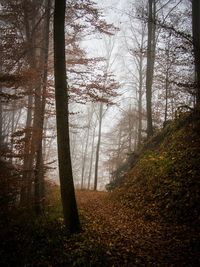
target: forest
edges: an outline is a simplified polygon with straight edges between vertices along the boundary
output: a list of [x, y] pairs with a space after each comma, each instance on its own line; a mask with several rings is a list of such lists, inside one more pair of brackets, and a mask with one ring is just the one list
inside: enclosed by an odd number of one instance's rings
[[200, 266], [200, 45], [200, 1], [193, 0], [6, 0], [0, 0], [0, 191], [0, 266], [4, 267], [79, 267], [186, 266]]

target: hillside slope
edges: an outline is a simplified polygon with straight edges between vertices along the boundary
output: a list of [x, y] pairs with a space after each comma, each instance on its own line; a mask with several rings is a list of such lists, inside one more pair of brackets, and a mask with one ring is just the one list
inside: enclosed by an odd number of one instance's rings
[[157, 218], [159, 216], [161, 220], [198, 225], [200, 220], [200, 131], [200, 115], [192, 113], [182, 114], [180, 118], [170, 123], [162, 130], [158, 133], [144, 146], [139, 155], [139, 159], [125, 176], [120, 186], [114, 190], [112, 197], [124, 203], [124, 205], [137, 210], [138, 215], [142, 215], [147, 219]]

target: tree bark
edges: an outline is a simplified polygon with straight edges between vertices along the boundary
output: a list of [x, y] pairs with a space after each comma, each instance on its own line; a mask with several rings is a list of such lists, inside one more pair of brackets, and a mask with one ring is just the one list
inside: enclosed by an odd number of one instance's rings
[[193, 36], [194, 50], [195, 62], [196, 80], [197, 84], [196, 95], [196, 104], [197, 108], [200, 108], [200, 1], [196, 0], [193, 0], [192, 3], [192, 18]]
[[81, 176], [81, 189], [85, 188], [84, 187], [84, 179], [85, 169], [86, 161], [88, 146], [89, 137], [90, 125], [90, 121], [88, 127], [87, 131], [86, 142], [84, 152], [82, 165]]
[[65, 11], [66, 5], [65, 0], [55, 0], [54, 21], [54, 64], [55, 86], [56, 110], [57, 134], [58, 153], [59, 171], [61, 194], [65, 224], [70, 233], [78, 232], [80, 229], [80, 225], [76, 201], [73, 181], [71, 160], [70, 149], [69, 128], [69, 124], [68, 99], [68, 87], [66, 73], [65, 50], [65, 32], [64, 28], [65, 22]]
[[[33, 106], [33, 93], [34, 85], [30, 85], [28, 89], [29, 90], [28, 101], [28, 105], [26, 123], [25, 130], [26, 128], [25, 137], [24, 153], [23, 172], [22, 185], [20, 197], [20, 205], [24, 207], [30, 207], [31, 205], [31, 191], [33, 171], [33, 158], [31, 154], [31, 142], [32, 132], [31, 128], [32, 124]], [[28, 10], [29, 2], [26, 0], [24, 2], [24, 24], [25, 30], [26, 40], [30, 47], [29, 46], [29, 51], [27, 56], [29, 65], [31, 69], [36, 69], [36, 64], [35, 43], [36, 39], [34, 33], [31, 34], [31, 25], [35, 25], [35, 19], [36, 17], [35, 8], [33, 12], [33, 17], [31, 18], [31, 22], [29, 21]]]
[[90, 185], [92, 172], [93, 159], [94, 151], [94, 146], [95, 134], [96, 126], [95, 126], [93, 131], [92, 142], [92, 147], [90, 161], [89, 173], [88, 178], [88, 185], [87, 189], [89, 190], [90, 189]]
[[166, 65], [165, 81], [165, 109], [164, 118], [164, 122], [165, 124], [168, 118], [168, 106], [169, 90], [169, 70], [170, 66], [169, 59], [170, 61], [169, 56], [169, 43], [168, 46], [166, 50], [166, 57], [167, 55], [166, 62], [167, 67]]
[[[143, 47], [142, 47], [140, 52], [139, 63], [139, 81], [138, 104], [138, 137], [137, 148], [140, 148], [141, 144], [142, 134], [142, 97], [143, 81], [143, 56], [142, 51], [143, 53]], [[143, 46], [143, 35], [142, 38], [141, 46]]]
[[88, 148], [89, 140], [89, 136], [90, 132], [91, 124], [93, 114], [93, 110], [92, 108], [90, 112], [88, 109], [88, 122], [87, 129], [86, 138], [86, 142], [84, 151], [83, 160], [82, 166], [81, 179], [81, 189], [85, 188], [84, 187], [84, 180], [85, 168], [87, 156]]
[[[0, 148], [3, 143], [3, 138], [4, 140], [3, 135], [3, 105], [1, 99], [0, 102]], [[0, 94], [2, 92], [2, 88], [0, 86]]]
[[30, 127], [31, 129], [32, 121], [32, 115], [33, 101], [33, 97], [34, 96], [30, 95], [28, 97], [28, 106], [26, 122], [25, 130], [26, 128], [25, 136], [24, 155], [23, 170], [22, 183], [20, 197], [20, 205], [24, 207], [28, 205], [28, 195], [27, 190], [28, 192], [28, 186], [30, 182], [31, 171], [30, 168], [30, 148], [31, 132]]
[[102, 122], [103, 114], [103, 103], [100, 103], [99, 114], [99, 126], [98, 139], [96, 151], [96, 154], [95, 169], [94, 186], [94, 191], [98, 190], [97, 189], [98, 179], [98, 172], [99, 156], [100, 149], [101, 137]]
[[35, 180], [35, 211], [37, 214], [41, 214], [43, 209], [44, 195], [44, 174], [43, 151], [43, 140], [44, 118], [45, 114], [47, 83], [48, 63], [49, 41], [50, 16], [51, 0], [45, 0], [45, 6], [46, 12], [44, 20], [43, 31], [43, 37], [44, 35], [42, 42], [43, 46], [42, 48], [40, 58], [41, 56], [41, 72], [42, 80], [40, 85], [41, 89], [39, 102], [39, 106], [37, 110], [38, 116], [38, 123], [37, 127], [39, 131], [38, 136], [36, 152], [36, 157]]
[[153, 74], [154, 70], [155, 50], [155, 0], [149, 0], [148, 20], [148, 37], [147, 56], [147, 61], [146, 80], [146, 98], [147, 118], [147, 136], [148, 138], [153, 135], [152, 111], [152, 94]]

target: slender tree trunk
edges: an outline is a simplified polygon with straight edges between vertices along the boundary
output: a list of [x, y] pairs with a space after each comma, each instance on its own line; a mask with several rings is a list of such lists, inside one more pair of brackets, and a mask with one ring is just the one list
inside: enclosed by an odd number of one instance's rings
[[165, 124], [168, 118], [168, 81], [166, 76], [165, 83], [165, 109], [164, 118], [164, 122]]
[[[138, 149], [141, 145], [142, 129], [142, 97], [143, 81], [143, 57], [142, 53], [143, 49], [141, 49], [139, 63], [139, 91], [138, 95], [139, 93], [138, 100], [138, 142], [137, 147]], [[143, 46], [143, 42], [142, 40], [142, 44]]]
[[47, 132], [48, 118], [45, 117], [44, 119], [44, 123], [43, 136], [43, 148], [42, 146], [43, 152], [44, 157], [43, 155], [43, 161], [46, 161], [47, 159], [47, 148], [48, 144], [47, 140], [46, 136], [47, 138]]
[[165, 111], [164, 118], [164, 122], [166, 122], [168, 118], [168, 105], [169, 91], [168, 93], [169, 89], [169, 71], [167, 67], [167, 70], [165, 80]]
[[193, 35], [194, 51], [195, 61], [196, 79], [197, 84], [196, 97], [196, 104], [198, 109], [200, 109], [200, 1], [196, 0], [192, 0], [192, 17]]
[[25, 137], [24, 155], [23, 170], [22, 185], [21, 189], [20, 198], [20, 205], [24, 207], [28, 204], [28, 186], [30, 182], [31, 171], [30, 168], [30, 147], [31, 133], [32, 117], [33, 100], [33, 96], [29, 94], [28, 99], [28, 106], [26, 122], [25, 130], [26, 128]]
[[[37, 79], [30, 89], [29, 101], [30, 109], [28, 109], [27, 118], [27, 122], [26, 129], [28, 126], [27, 136], [25, 146], [24, 171], [23, 179], [25, 187], [21, 192], [26, 196], [21, 198], [29, 206], [31, 206], [32, 198], [31, 200], [33, 185], [34, 181], [34, 204], [35, 210], [37, 214], [41, 213], [42, 208], [41, 207], [41, 187], [43, 176], [43, 167], [42, 144], [42, 139], [44, 118], [44, 114], [46, 95], [47, 64], [48, 56], [48, 40], [49, 28], [50, 6], [50, 1], [46, 0], [45, 3], [46, 12], [44, 20], [44, 27], [43, 32], [39, 26], [38, 31], [36, 36], [36, 31], [32, 31], [35, 26], [38, 11], [36, 6], [34, 7], [33, 12], [33, 16], [30, 21], [27, 11], [29, 2], [25, 0], [24, 3], [25, 21], [25, 25], [27, 42], [31, 45], [29, 55], [28, 53], [29, 64], [31, 68], [37, 72]], [[38, 41], [39, 43], [44, 46], [43, 49], [37, 48], [36, 49]], [[34, 98], [34, 112], [32, 111], [33, 103]], [[33, 114], [33, 123], [32, 120], [32, 112]], [[30, 95], [34, 92], [34, 96]]]
[[155, 0], [149, 0], [148, 20], [148, 37], [147, 56], [147, 61], [146, 80], [146, 98], [147, 118], [147, 136], [148, 138], [153, 135], [152, 111], [152, 94], [153, 74], [154, 70], [155, 50]]
[[69, 129], [69, 125], [68, 96], [68, 85], [66, 81], [66, 72], [65, 49], [65, 32], [64, 28], [65, 22], [65, 9], [66, 5], [65, 0], [55, 0], [54, 21], [54, 61], [55, 83], [56, 112], [57, 132], [58, 156], [61, 193], [62, 204], [63, 206], [64, 219], [66, 227], [71, 233], [78, 232], [80, 229], [80, 225], [76, 201], [74, 187], [72, 172], [71, 158], [70, 151]]
[[131, 106], [129, 106], [128, 119], [128, 152], [130, 153], [132, 149], [132, 129], [133, 131], [132, 126], [133, 126], [131, 122]]
[[[142, 137], [142, 126], [143, 113], [142, 115], [143, 107], [142, 99], [143, 93], [143, 85], [144, 75], [143, 71], [144, 67], [144, 63], [145, 39], [145, 32], [146, 26], [144, 22], [142, 25], [141, 40], [140, 44], [139, 65], [139, 81], [138, 100], [138, 125], [137, 144], [137, 149], [139, 149], [141, 145]], [[144, 11], [142, 11], [143, 16], [144, 15]]]
[[81, 189], [85, 188], [84, 187], [84, 177], [85, 169], [86, 161], [88, 146], [89, 137], [90, 123], [89, 123], [87, 131], [86, 142], [84, 152], [82, 165], [81, 178]]
[[[24, 157], [23, 168], [22, 189], [21, 187], [20, 204], [24, 207], [30, 207], [31, 205], [32, 192], [31, 191], [32, 187], [33, 171], [33, 155], [31, 155], [31, 149], [32, 143], [31, 145], [32, 135], [32, 131], [31, 127], [32, 127], [33, 104], [33, 91], [34, 85], [30, 85], [29, 88], [27, 117], [26, 119], [26, 123], [25, 130], [26, 128], [25, 136]], [[31, 25], [35, 25], [36, 11], [34, 10], [33, 18], [32, 19], [30, 24], [28, 13], [28, 10], [29, 2], [26, 0], [24, 2], [24, 23], [27, 43], [30, 45], [29, 50], [28, 57], [29, 65], [32, 70], [36, 69], [36, 62], [35, 43], [36, 39], [34, 34], [31, 35]]]
[[88, 149], [89, 138], [90, 130], [91, 123], [93, 115], [93, 109], [90, 111], [88, 111], [88, 121], [87, 130], [86, 141], [84, 153], [82, 166], [81, 181], [81, 189], [83, 189], [84, 185], [84, 176], [86, 161]]
[[44, 187], [43, 182], [44, 184], [43, 176], [44, 178], [43, 160], [41, 141], [39, 144], [40, 146], [37, 152], [37, 156], [35, 170], [34, 188], [34, 203], [35, 213], [38, 215], [42, 214], [43, 209], [42, 200]]
[[75, 152], [77, 141], [77, 134], [75, 133], [73, 134], [72, 134], [71, 138], [70, 142], [71, 140], [71, 156], [72, 162], [76, 157], [76, 150]]
[[94, 127], [92, 139], [92, 148], [90, 160], [89, 174], [88, 179], [88, 188], [87, 186], [88, 190], [90, 189], [90, 185], [92, 172], [93, 159], [94, 153], [94, 147], [95, 133], [96, 127]]
[[42, 78], [42, 84], [39, 84], [43, 91], [39, 90], [42, 92], [38, 92], [41, 94], [39, 101], [40, 101], [39, 106], [37, 110], [38, 114], [38, 125], [36, 126], [39, 130], [38, 137], [38, 142], [36, 152], [36, 160], [35, 183], [35, 210], [37, 214], [41, 214], [43, 209], [44, 195], [44, 170], [43, 165], [44, 167], [43, 158], [43, 137], [44, 121], [46, 101], [47, 82], [48, 64], [49, 41], [50, 16], [51, 1], [50, 0], [46, 0], [45, 3], [46, 13], [44, 21], [43, 32], [43, 48], [41, 52], [41, 58], [42, 64], [41, 62]]
[[[10, 133], [12, 137], [13, 132], [14, 134], [15, 122], [15, 117], [16, 107], [16, 103], [14, 102], [12, 106], [12, 112], [11, 127], [11, 131]], [[11, 151], [10, 160], [11, 164], [13, 161], [13, 142], [11, 142], [10, 151]]]
[[[0, 149], [2, 145], [4, 140], [2, 139], [4, 139], [3, 134], [3, 105], [1, 97], [0, 100]], [[2, 61], [0, 61], [0, 72], [2, 72]], [[2, 88], [0, 85], [0, 95], [2, 92]]]
[[117, 164], [116, 169], [117, 167], [120, 163], [121, 162], [120, 158], [121, 154], [121, 138], [122, 132], [121, 123], [119, 126], [119, 135], [118, 140], [117, 155]]
[[138, 146], [138, 141], [137, 137], [138, 139], [137, 131], [138, 133], [137, 126], [138, 125], [134, 125], [133, 130], [133, 134], [135, 137], [134, 142], [134, 146], [133, 151], [136, 151]]
[[97, 190], [98, 178], [98, 172], [99, 156], [100, 149], [101, 137], [102, 124], [103, 112], [103, 103], [100, 103], [99, 116], [99, 126], [98, 139], [96, 151], [96, 154], [95, 169], [94, 185], [94, 189], [95, 191]]
[[169, 40], [168, 46], [166, 50], [166, 67], [165, 82], [165, 109], [164, 120], [164, 124], [167, 121], [168, 117], [168, 108], [169, 92], [169, 75], [170, 63], [169, 52], [170, 46], [170, 42]]
[[[1, 99], [0, 100], [0, 148], [2, 146], [3, 142], [3, 105]], [[0, 86], [0, 94], [2, 92], [2, 88]]]

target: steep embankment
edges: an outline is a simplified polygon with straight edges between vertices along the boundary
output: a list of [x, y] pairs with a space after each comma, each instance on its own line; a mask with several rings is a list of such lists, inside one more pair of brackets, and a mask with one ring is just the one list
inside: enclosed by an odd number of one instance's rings
[[200, 219], [200, 130], [200, 119], [198, 114], [191, 114], [184, 114], [177, 120], [172, 122], [150, 140], [144, 147], [141, 152], [137, 162], [124, 178], [122, 184], [113, 192], [113, 198], [120, 200], [124, 205], [134, 209], [138, 214], [144, 216], [148, 221], [158, 217], [165, 221], [175, 222], [199, 225]]

